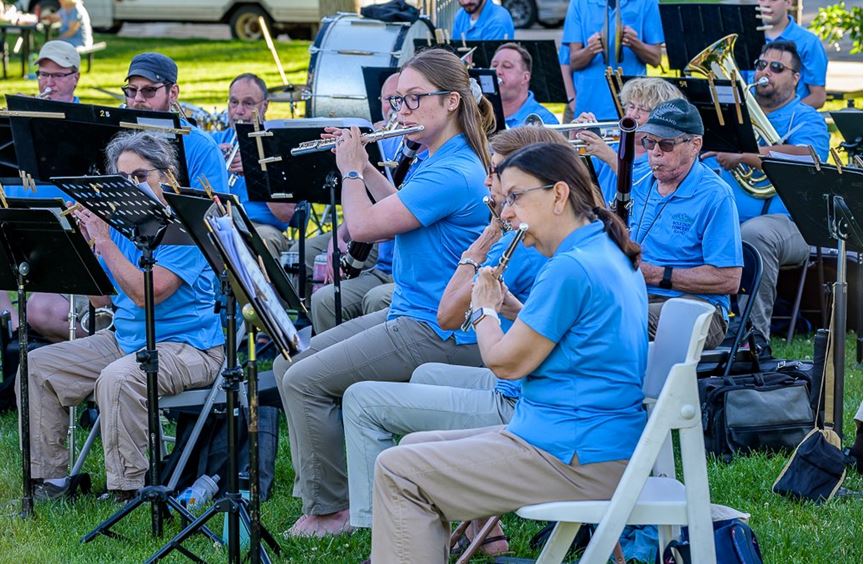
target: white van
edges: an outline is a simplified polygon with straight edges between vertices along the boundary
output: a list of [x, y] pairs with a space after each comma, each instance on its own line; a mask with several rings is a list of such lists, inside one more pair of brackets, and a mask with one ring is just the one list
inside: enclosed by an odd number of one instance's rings
[[[263, 16], [271, 28], [278, 32], [285, 31], [296, 37], [312, 37], [317, 31], [320, 20], [325, 16], [342, 11], [350, 12], [355, 11], [355, 0], [85, 0], [84, 5], [90, 15], [93, 28], [101, 32], [117, 32], [124, 22], [173, 22], [196, 23], [224, 23], [229, 25], [233, 37], [250, 40], [259, 39], [261, 35], [257, 17]], [[59, 0], [18, 0], [19, 8], [34, 13], [56, 11], [59, 6]]]

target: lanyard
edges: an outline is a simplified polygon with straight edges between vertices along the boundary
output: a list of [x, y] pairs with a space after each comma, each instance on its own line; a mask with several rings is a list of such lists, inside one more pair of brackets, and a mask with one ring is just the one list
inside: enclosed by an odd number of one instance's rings
[[636, 243], [641, 245], [645, 240], [665, 209], [666, 206], [670, 203], [674, 196], [674, 193], [669, 195], [665, 202], [662, 205], [641, 237], [643, 219], [649, 203], [651, 194], [652, 194], [657, 184], [657, 181], [655, 177], [647, 194], [643, 208], [636, 231], [636, 236], [633, 238]]

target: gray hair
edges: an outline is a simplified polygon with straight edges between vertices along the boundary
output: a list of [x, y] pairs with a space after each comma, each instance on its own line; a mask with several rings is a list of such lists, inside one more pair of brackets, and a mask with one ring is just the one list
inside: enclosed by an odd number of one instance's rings
[[229, 85], [229, 91], [237, 82], [244, 81], [249, 81], [256, 85], [262, 96], [265, 100], [269, 99], [269, 93], [266, 84], [262, 78], [252, 73], [242, 73], [234, 78]]
[[105, 149], [106, 169], [109, 174], [117, 174], [117, 161], [122, 153], [130, 152], [151, 163], [153, 167], [164, 174], [169, 170], [176, 176], [178, 171], [176, 147], [163, 137], [147, 132], [121, 132], [113, 137]]

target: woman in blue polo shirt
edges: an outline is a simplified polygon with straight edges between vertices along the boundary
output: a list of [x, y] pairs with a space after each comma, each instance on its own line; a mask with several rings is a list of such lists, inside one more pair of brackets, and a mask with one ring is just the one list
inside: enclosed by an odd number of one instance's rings
[[[408, 381], [415, 367], [428, 361], [480, 366], [480, 358], [473, 333], [442, 329], [437, 322], [437, 307], [451, 273], [456, 269], [462, 254], [488, 223], [488, 210], [482, 201], [489, 156], [485, 126], [493, 109], [456, 55], [438, 49], [421, 52], [402, 67], [396, 95], [389, 100], [404, 126], [422, 125], [426, 129], [409, 137], [428, 148], [429, 154], [398, 192], [370, 163], [356, 128], [337, 131], [336, 162], [342, 176], [342, 204], [347, 228], [353, 240], [372, 242], [395, 238], [393, 276], [395, 285], [390, 309], [355, 318], [313, 338], [309, 349], [291, 363], [276, 362], [274, 368], [288, 419], [292, 457], [304, 514], [288, 533], [295, 536], [324, 535], [348, 531], [348, 497], [345, 452], [340, 405], [342, 394], [351, 384], [361, 381]], [[367, 189], [377, 203], [369, 201]]]
[[644, 279], [636, 266], [640, 248], [629, 240], [623, 224], [604, 208], [584, 169], [570, 148], [536, 143], [512, 155], [499, 166], [505, 206], [502, 216], [511, 222], [530, 225], [524, 242], [550, 259], [539, 273], [529, 296], [512, 327], [504, 334], [498, 322], [503, 289], [490, 268], [482, 268], [472, 294], [474, 326], [483, 361], [500, 379], [524, 378], [521, 395], [509, 426], [440, 436], [445, 441], [403, 444], [379, 454], [376, 465], [373, 507], [372, 562], [446, 562], [450, 520], [462, 520], [505, 513], [527, 504], [563, 499], [609, 499], [636, 445], [645, 422], [641, 386], [647, 355], [647, 300]]

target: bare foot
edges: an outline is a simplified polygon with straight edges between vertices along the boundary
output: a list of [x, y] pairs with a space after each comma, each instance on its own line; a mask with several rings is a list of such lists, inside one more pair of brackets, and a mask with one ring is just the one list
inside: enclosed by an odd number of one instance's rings
[[304, 515], [300, 517], [288, 531], [288, 535], [294, 537], [322, 537], [353, 532], [353, 528], [349, 523], [349, 514], [348, 510], [343, 510], [338, 512], [325, 515]]

